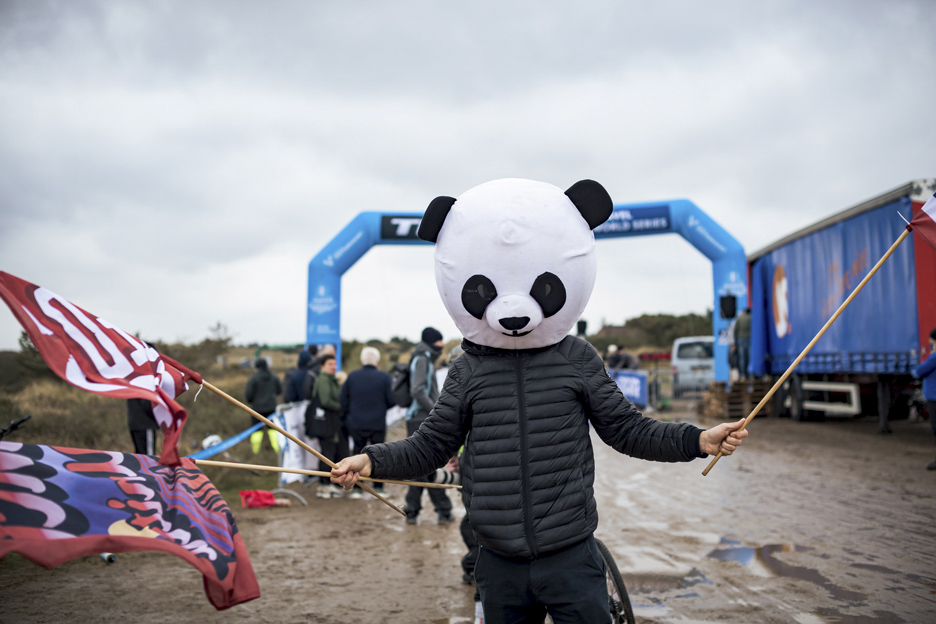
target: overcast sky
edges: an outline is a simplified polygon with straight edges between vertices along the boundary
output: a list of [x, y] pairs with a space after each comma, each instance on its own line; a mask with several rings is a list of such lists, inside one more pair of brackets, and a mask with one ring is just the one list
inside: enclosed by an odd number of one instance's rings
[[[220, 320], [239, 343], [299, 343], [305, 340], [307, 262], [362, 210], [422, 211], [436, 195], [458, 195], [477, 184], [503, 177], [532, 178], [565, 188], [587, 177], [605, 184], [616, 204], [687, 197], [715, 219], [751, 252], [817, 220], [914, 179], [936, 176], [936, 12], [932, 1], [659, 1], [493, 2], [81, 1], [0, 0], [0, 269], [53, 291], [122, 328], [151, 340], [198, 342]], [[584, 316], [591, 330], [642, 314], [701, 312], [712, 307], [711, 263], [678, 235], [600, 241], [597, 286]], [[436, 325], [448, 339], [459, 336], [435, 290], [431, 247], [376, 246], [343, 277], [343, 338], [417, 337], [424, 325]], [[15, 349], [21, 328], [6, 308], [0, 309], [0, 349]]]

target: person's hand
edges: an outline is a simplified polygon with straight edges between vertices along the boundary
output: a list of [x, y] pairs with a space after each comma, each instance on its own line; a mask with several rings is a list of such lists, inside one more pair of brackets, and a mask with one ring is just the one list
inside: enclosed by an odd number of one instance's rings
[[742, 442], [743, 438], [748, 436], [748, 430], [739, 430], [744, 423], [745, 418], [733, 423], [723, 423], [702, 432], [699, 440], [700, 450], [704, 453], [711, 455], [715, 455], [720, 452], [724, 455], [731, 455], [734, 451]]
[[359, 479], [359, 477], [369, 477], [372, 469], [371, 462], [369, 456], [365, 454], [360, 454], [345, 458], [338, 462], [337, 467], [331, 470], [331, 481], [347, 490], [352, 489]]

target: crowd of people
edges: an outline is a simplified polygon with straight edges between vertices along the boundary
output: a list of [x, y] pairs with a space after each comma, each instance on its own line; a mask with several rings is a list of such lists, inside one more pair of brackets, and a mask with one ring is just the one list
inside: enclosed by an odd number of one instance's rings
[[[383, 443], [386, 439], [388, 410], [397, 405], [393, 397], [391, 375], [380, 369], [381, 353], [377, 348], [369, 346], [363, 348], [360, 354], [361, 367], [346, 375], [338, 372], [334, 345], [310, 345], [299, 353], [296, 367], [287, 370], [282, 381], [269, 371], [268, 362], [262, 358], [255, 360], [256, 371], [246, 384], [245, 397], [251, 408], [267, 417], [274, 413], [281, 394], [284, 403], [308, 402], [305, 417], [305, 436], [317, 441], [322, 456], [336, 463], [353, 453], [361, 453], [366, 445]], [[433, 327], [423, 329], [420, 342], [411, 350], [408, 366], [409, 395], [413, 398], [405, 413], [407, 434], [412, 436], [426, 418], [438, 398], [441, 380], [438, 373], [445, 370], [439, 360], [444, 347], [443, 335]], [[452, 502], [444, 490], [411, 486], [406, 493], [406, 524], [415, 524], [422, 509], [423, 492], [427, 490], [438, 524], [447, 524], [454, 521]], [[320, 498], [338, 498], [346, 495], [343, 489], [333, 484], [328, 477], [318, 477], [316, 495]], [[261, 450], [266, 426], [251, 435], [252, 450], [256, 454]], [[279, 451], [276, 432], [269, 429], [269, 438], [274, 451]], [[356, 499], [364, 497], [359, 488], [355, 488], [346, 496]], [[374, 483], [374, 492], [384, 495], [382, 483]], [[327, 471], [331, 468], [321, 460], [318, 470]], [[454, 348], [448, 359], [456, 358], [461, 348]], [[432, 477], [425, 477], [416, 481], [428, 481]]]

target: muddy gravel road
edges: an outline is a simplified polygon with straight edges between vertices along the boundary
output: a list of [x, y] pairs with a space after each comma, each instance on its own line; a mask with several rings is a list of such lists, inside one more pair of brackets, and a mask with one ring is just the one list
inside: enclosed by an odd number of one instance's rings
[[[895, 422], [893, 435], [877, 436], [875, 421], [798, 423], [783, 419], [758, 418], [751, 425], [752, 435], [738, 454], [720, 461], [707, 478], [700, 475], [706, 463], [656, 464], [620, 456], [595, 439], [598, 471], [596, 489], [601, 520], [597, 535], [611, 550], [625, 578], [639, 622], [821, 623], [934, 622], [936, 610], [936, 473], [923, 470], [936, 456], [936, 449], [927, 423]], [[47, 571], [13, 554], [0, 564], [0, 622], [174, 622], [449, 623], [473, 621], [473, 587], [461, 584], [460, 558], [464, 551], [457, 524], [437, 526], [434, 514], [424, 512], [417, 526], [405, 526], [402, 518], [376, 500], [316, 499], [311, 490], [296, 485], [309, 505], [257, 510], [234, 509], [261, 586], [262, 598], [223, 612], [214, 611], [203, 594], [200, 575], [176, 557], [161, 553], [121, 553], [112, 565], [90, 556]], [[390, 487], [394, 500], [402, 505], [403, 487]]]

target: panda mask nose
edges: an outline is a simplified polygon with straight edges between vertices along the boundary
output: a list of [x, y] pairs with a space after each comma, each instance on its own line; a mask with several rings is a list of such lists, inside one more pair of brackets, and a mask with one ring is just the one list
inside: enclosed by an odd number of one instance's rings
[[499, 323], [506, 329], [510, 331], [517, 331], [524, 328], [530, 321], [529, 317], [523, 316], [525, 317], [511, 317], [499, 319]]
[[533, 331], [542, 321], [544, 316], [539, 304], [530, 296], [526, 294], [510, 294], [496, 297], [486, 309], [485, 313], [488, 324], [492, 329], [506, 336], [517, 337], [526, 335]]

